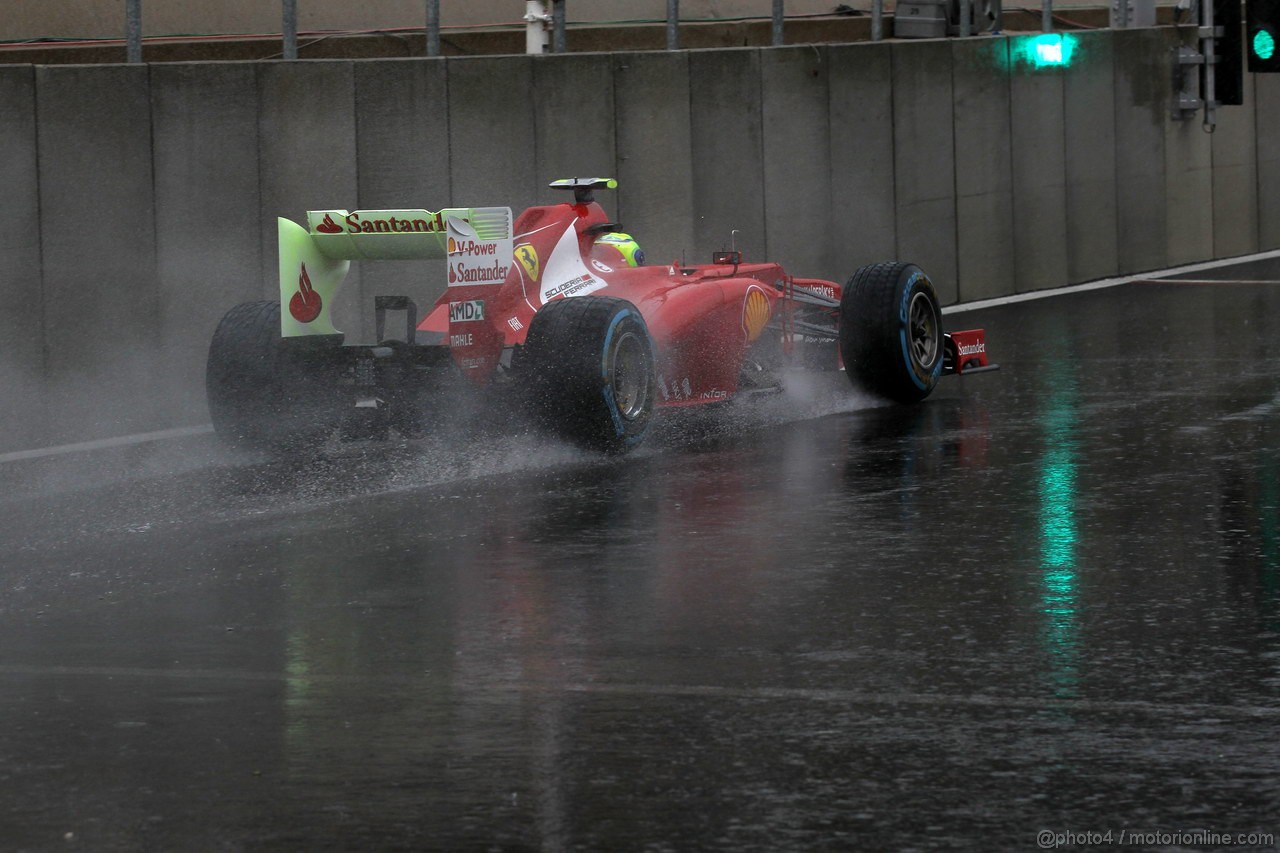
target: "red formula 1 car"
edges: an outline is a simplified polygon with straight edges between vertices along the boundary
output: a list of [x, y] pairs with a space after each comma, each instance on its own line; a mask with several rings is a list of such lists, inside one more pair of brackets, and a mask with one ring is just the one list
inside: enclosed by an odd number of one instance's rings
[[[573, 193], [573, 202], [530, 208], [513, 221], [510, 208], [308, 212], [308, 228], [280, 219], [280, 301], [239, 304], [222, 319], [212, 339], [207, 366], [207, 396], [216, 433], [234, 445], [279, 450], [339, 433], [347, 437], [417, 436], [427, 430], [448, 388], [474, 388], [504, 396], [545, 428], [582, 447], [612, 452], [634, 449], [665, 410], [718, 404], [748, 395], [779, 391], [787, 369], [845, 370], [855, 386], [906, 404], [926, 398], [943, 374], [990, 370], [982, 330], [943, 333], [940, 305], [926, 273], [912, 264], [884, 263], [860, 268], [846, 284], [793, 277], [776, 263], [747, 263], [737, 251], [719, 252], [707, 265], [644, 264], [643, 253], [594, 200], [594, 192], [617, 182], [593, 178], [556, 181], [550, 186]], [[448, 288], [422, 321], [406, 297], [376, 297], [377, 346], [345, 346], [328, 312], [353, 259], [440, 258], [447, 262]], [[384, 339], [388, 312], [406, 312], [405, 339]]]

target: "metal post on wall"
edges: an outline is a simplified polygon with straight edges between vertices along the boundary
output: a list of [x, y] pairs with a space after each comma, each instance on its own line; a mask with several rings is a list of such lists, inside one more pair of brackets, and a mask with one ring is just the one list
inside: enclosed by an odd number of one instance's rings
[[1041, 20], [1042, 32], [1053, 32], [1052, 13], [1052, 0], [1042, 0], [1042, 22]]
[[959, 37], [966, 38], [972, 35], [972, 0], [960, 0], [959, 7]]
[[296, 60], [298, 56], [298, 29], [297, 0], [282, 0], [282, 16], [283, 56], [284, 60]]
[[872, 7], [871, 40], [877, 42], [883, 40], [883, 36], [884, 0], [873, 0]]
[[142, 14], [141, 5], [142, 0], [127, 0], [126, 9], [126, 28], [127, 62], [131, 64], [138, 64], [142, 62], [142, 35], [141, 18]]
[[547, 52], [549, 45], [549, 34], [548, 25], [552, 22], [552, 17], [547, 10], [547, 5], [551, 0], [527, 0], [524, 19], [526, 23], [526, 54], [541, 54]]
[[776, 46], [784, 45], [785, 0], [773, 0], [772, 21], [772, 44]]
[[1213, 133], [1216, 128], [1216, 84], [1215, 65], [1217, 61], [1217, 46], [1215, 32], [1215, 9], [1213, 0], [1205, 0], [1200, 4], [1201, 12], [1202, 32], [1207, 33], [1207, 37], [1202, 38], [1202, 49], [1204, 56], [1203, 89], [1204, 115], [1202, 127], [1207, 133]]
[[679, 49], [679, 0], [667, 0], [667, 50], [675, 50]]
[[552, 13], [553, 41], [553, 53], [565, 53], [567, 49], [566, 24], [566, 0], [553, 0]]
[[1130, 4], [1129, 0], [1116, 0], [1112, 6], [1112, 29], [1127, 29], [1130, 25], [1129, 18]]
[[440, 0], [427, 0], [426, 5], [426, 56], [435, 57], [441, 55], [440, 26]]

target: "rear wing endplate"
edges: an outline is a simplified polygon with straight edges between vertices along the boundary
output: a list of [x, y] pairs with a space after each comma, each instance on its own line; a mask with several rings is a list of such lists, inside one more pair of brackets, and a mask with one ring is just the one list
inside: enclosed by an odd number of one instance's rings
[[[329, 312], [334, 298], [348, 274], [351, 260], [374, 259], [447, 259], [461, 271], [467, 267], [469, 257], [482, 256], [509, 266], [512, 256], [512, 210], [508, 207], [446, 209], [436, 212], [424, 210], [308, 211], [306, 228], [286, 219], [278, 219], [281, 314], [281, 332], [284, 337], [336, 334]], [[464, 253], [461, 246], [484, 246], [487, 251]]]

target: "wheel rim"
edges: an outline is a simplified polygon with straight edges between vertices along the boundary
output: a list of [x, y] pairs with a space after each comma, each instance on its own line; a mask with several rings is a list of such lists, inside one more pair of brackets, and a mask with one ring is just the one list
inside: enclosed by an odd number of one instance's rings
[[939, 347], [938, 320], [932, 302], [926, 293], [920, 292], [914, 295], [910, 305], [908, 331], [910, 352], [917, 364], [926, 369], [932, 366], [938, 355]]
[[643, 413], [647, 405], [649, 392], [648, 361], [647, 349], [640, 337], [631, 332], [625, 332], [617, 341], [614, 351], [611, 383], [616, 407], [623, 418], [633, 420]]

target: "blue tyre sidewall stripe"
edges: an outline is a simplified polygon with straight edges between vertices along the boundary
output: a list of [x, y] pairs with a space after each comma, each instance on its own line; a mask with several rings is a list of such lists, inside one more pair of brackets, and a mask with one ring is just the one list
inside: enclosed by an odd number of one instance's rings
[[618, 312], [613, 318], [606, 332], [602, 353], [601, 370], [601, 377], [603, 381], [603, 395], [617, 435], [629, 446], [637, 444], [642, 440], [649, 428], [649, 420], [646, 421], [642, 429], [634, 435], [628, 436], [627, 428], [618, 409], [609, 375], [609, 356], [612, 339], [616, 328], [625, 318], [634, 316], [647, 336], [647, 329], [641, 316], [629, 307]]
[[916, 284], [921, 278], [925, 278], [923, 271], [918, 270], [913, 273], [904, 286], [899, 308], [899, 317], [900, 323], [899, 336], [902, 355], [907, 373], [913, 383], [922, 391], [928, 391], [939, 377], [943, 361], [939, 354], [935, 359], [928, 383], [921, 380], [914, 367], [910, 352], [907, 332], [909, 327], [908, 313], [910, 300]]

